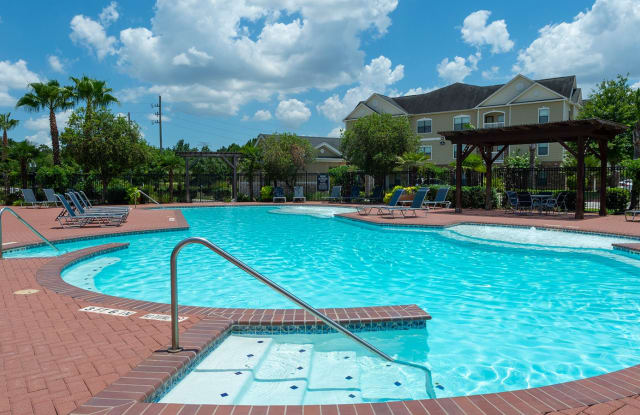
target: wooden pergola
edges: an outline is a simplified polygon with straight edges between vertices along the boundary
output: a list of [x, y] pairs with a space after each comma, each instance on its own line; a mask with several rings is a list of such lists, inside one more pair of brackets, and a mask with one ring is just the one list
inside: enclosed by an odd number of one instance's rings
[[[471, 153], [477, 149], [486, 163], [486, 186], [485, 209], [492, 209], [492, 182], [491, 171], [493, 163], [498, 159], [509, 145], [532, 144], [554, 142], [558, 142], [577, 159], [577, 173], [576, 206], [575, 219], [584, 219], [584, 187], [585, 171], [584, 158], [587, 151], [593, 154], [600, 159], [600, 203], [599, 214], [604, 217], [607, 213], [606, 204], [607, 157], [607, 143], [617, 135], [625, 131], [627, 127], [618, 123], [597, 119], [588, 119], [584, 120], [573, 120], [539, 124], [518, 125], [499, 128], [489, 128], [439, 132], [446, 139], [456, 146], [456, 213], [460, 213], [462, 209], [462, 163]], [[598, 146], [598, 151], [588, 144], [595, 141]], [[504, 146], [494, 154], [491, 150], [498, 146]], [[568, 141], [576, 143], [575, 149], [567, 145]]]
[[223, 160], [233, 171], [232, 188], [232, 198], [235, 202], [237, 199], [237, 168], [239, 159], [245, 156], [241, 153], [229, 152], [203, 152], [194, 151], [190, 152], [176, 152], [176, 155], [185, 158], [185, 185], [186, 199], [189, 204], [191, 202], [190, 191], [189, 168], [190, 159], [195, 158], [218, 158]]

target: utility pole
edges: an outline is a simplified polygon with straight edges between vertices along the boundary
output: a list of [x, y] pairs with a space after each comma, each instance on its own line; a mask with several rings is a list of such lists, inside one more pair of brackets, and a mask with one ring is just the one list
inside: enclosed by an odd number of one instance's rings
[[128, 124], [131, 125], [131, 121], [130, 112], [127, 113]]
[[159, 146], [161, 151], [163, 149], [162, 142], [162, 108], [161, 97], [159, 94], [158, 99], [158, 104], [152, 104], [152, 108], [158, 108], [158, 111], [153, 114], [157, 116], [157, 120], [153, 120], [151, 124], [158, 124], [159, 126]]

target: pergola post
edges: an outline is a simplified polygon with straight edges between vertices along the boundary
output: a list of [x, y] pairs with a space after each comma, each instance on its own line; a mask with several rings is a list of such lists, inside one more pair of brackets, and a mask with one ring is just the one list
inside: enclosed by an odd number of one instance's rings
[[607, 196], [606, 192], [607, 186], [607, 151], [608, 149], [606, 140], [600, 138], [598, 141], [599, 146], [600, 166], [600, 199], [599, 216], [607, 216], [607, 211], [606, 202]]
[[462, 144], [458, 143], [456, 146], [456, 200], [455, 213], [462, 213], [462, 156], [463, 158]]
[[186, 201], [187, 203], [191, 203], [190, 190], [189, 169], [189, 162], [190, 160], [187, 156], [185, 159], [185, 181]]
[[585, 148], [585, 138], [580, 136], [577, 140], [577, 166], [576, 189], [576, 202], [575, 219], [584, 219], [584, 206], [585, 168], [584, 164]]

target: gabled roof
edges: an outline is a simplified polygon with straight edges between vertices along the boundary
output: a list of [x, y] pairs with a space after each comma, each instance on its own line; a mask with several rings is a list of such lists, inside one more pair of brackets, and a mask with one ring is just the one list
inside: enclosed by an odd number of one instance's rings
[[[504, 86], [504, 84], [487, 86], [479, 86], [461, 83], [455, 83], [448, 86], [423, 94], [389, 98], [399, 105], [409, 114], [417, 114], [449, 111], [471, 109], [475, 107], [491, 95]], [[580, 93], [579, 88], [576, 88], [576, 76], [571, 76], [543, 79], [534, 81], [559, 94], [568, 99], [578, 99], [572, 97], [572, 94]]]
[[[340, 151], [341, 138], [337, 137], [329, 137], [307, 136], [303, 136], [299, 135], [298, 137], [308, 140], [311, 144], [312, 147], [316, 149], [325, 145], [329, 146], [331, 150], [336, 151], [338, 154], [343, 155]], [[270, 134], [259, 134], [258, 139], [272, 135]]]

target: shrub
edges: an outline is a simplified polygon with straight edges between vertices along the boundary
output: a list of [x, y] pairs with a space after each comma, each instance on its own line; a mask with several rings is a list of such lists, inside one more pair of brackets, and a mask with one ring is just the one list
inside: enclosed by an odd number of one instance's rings
[[[462, 186], [462, 208], [472, 208], [477, 209], [485, 207], [485, 186]], [[455, 208], [455, 197], [456, 191], [455, 187], [451, 187], [447, 196], [447, 200], [451, 202], [451, 206]], [[492, 205], [495, 209], [500, 206], [498, 197], [498, 193], [496, 189], [492, 189]], [[434, 199], [438, 188], [443, 186], [431, 186], [427, 197], [430, 201]]]
[[248, 195], [242, 193], [238, 193], [237, 198], [237, 202], [250, 202], [251, 200]]
[[44, 188], [52, 188], [57, 191], [64, 191], [70, 187], [70, 177], [73, 173], [73, 169], [65, 165], [61, 166], [54, 165], [56, 166], [45, 166], [38, 169], [36, 173], [36, 181]]
[[416, 191], [417, 187], [415, 186], [404, 187], [402, 186], [396, 186], [390, 191], [392, 192], [385, 193], [385, 195], [383, 199], [383, 203], [387, 204], [390, 200], [392, 195], [396, 190], [403, 189], [405, 190], [405, 194], [414, 194]]
[[617, 213], [624, 212], [626, 209], [630, 201], [630, 193], [627, 189], [619, 188], [608, 188], [606, 196], [606, 206], [608, 210], [612, 210]]
[[260, 191], [261, 199], [264, 202], [268, 202], [272, 201], [273, 190], [273, 186], [270, 186], [266, 185], [268, 186], [263, 186]]

